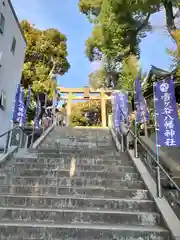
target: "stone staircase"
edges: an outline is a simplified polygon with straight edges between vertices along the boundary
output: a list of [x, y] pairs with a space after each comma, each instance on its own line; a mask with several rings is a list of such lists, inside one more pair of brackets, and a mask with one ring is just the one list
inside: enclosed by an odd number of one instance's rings
[[108, 130], [96, 129], [83, 129], [55, 128], [46, 138], [39, 149], [32, 149], [27, 152], [20, 152], [14, 155], [13, 159], [9, 159], [4, 166], [1, 166], [0, 174], [0, 240], [156, 240], [171, 240], [169, 232], [166, 228], [162, 218], [150, 196], [139, 174], [131, 161], [126, 154], [117, 152], [114, 145], [110, 134]]

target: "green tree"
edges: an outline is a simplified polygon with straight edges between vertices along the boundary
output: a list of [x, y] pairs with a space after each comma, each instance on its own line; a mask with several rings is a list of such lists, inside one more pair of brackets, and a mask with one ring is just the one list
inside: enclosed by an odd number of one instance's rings
[[[80, 11], [88, 16], [92, 16], [95, 20], [94, 23], [98, 20], [102, 27], [109, 26], [103, 23], [108, 23], [117, 22], [121, 29], [125, 27], [126, 39], [124, 40], [133, 43], [135, 39], [138, 35], [143, 30], [147, 31], [147, 27], [149, 23], [149, 19], [152, 14], [160, 11], [163, 9], [165, 13], [166, 27], [169, 33], [176, 42], [178, 44], [179, 44], [176, 38], [176, 34], [180, 31], [175, 24], [176, 20], [179, 16], [180, 3], [179, 0], [136, 0], [138, 1], [130, 0], [125, 1], [123, 0], [114, 1], [110, 0], [80, 0], [79, 5]], [[132, 39], [129, 38], [131, 35]]]
[[118, 80], [116, 88], [117, 87], [119, 89], [123, 89], [127, 91], [133, 91], [134, 89], [134, 83], [136, 76], [137, 78], [138, 70], [138, 61], [136, 57], [137, 56], [131, 55], [123, 60], [122, 64], [122, 68], [121, 73]]
[[21, 26], [24, 32], [27, 42], [27, 48], [25, 57], [25, 61], [23, 69], [22, 79], [22, 83], [26, 89], [30, 84], [35, 93], [42, 92], [47, 92], [50, 98], [52, 98], [54, 87], [55, 89], [56, 83], [55, 78], [52, 77], [55, 75], [62, 75], [67, 72], [70, 66], [67, 60], [67, 47], [66, 42], [67, 40], [65, 35], [61, 33], [56, 29], [52, 29], [42, 30], [38, 29], [33, 25], [32, 25], [27, 21], [25, 20], [21, 22]]
[[[109, 0], [80, 0], [79, 5], [80, 11], [86, 15], [90, 21], [94, 23], [94, 29], [91, 36], [86, 43], [86, 53], [90, 61], [98, 60], [106, 57], [105, 68], [109, 75], [114, 78], [114, 82], [116, 86], [120, 85], [119, 80], [123, 78], [128, 80], [126, 68], [128, 59], [133, 54], [138, 60], [140, 52], [139, 49], [139, 44], [144, 37], [146, 37], [146, 32], [151, 30], [149, 19], [151, 15], [164, 9], [166, 22], [166, 27], [169, 33], [177, 44], [178, 50], [180, 42], [179, 42], [177, 37], [179, 34], [180, 29], [178, 29], [175, 23], [176, 18], [179, 16], [179, 12], [180, 4], [178, 0], [170, 1], [172, 0], [139, 0], [135, 1], [131, 0], [126, 1], [122, 0], [115, 1]], [[117, 69], [117, 62], [120, 67], [120, 69]], [[121, 74], [125, 74], [124, 78]], [[131, 80], [131, 74], [129, 71], [130, 77]]]
[[102, 69], [99, 69], [95, 71], [90, 74], [89, 73], [88, 79], [89, 77], [89, 83], [91, 87], [95, 90], [98, 89], [105, 88], [106, 74], [106, 72], [104, 68], [100, 68]]
[[[99, 122], [98, 120], [98, 127], [101, 123], [101, 104], [100, 100], [88, 100], [90, 101], [74, 103], [72, 106], [71, 123], [74, 126], [87, 126], [88, 124], [88, 118], [85, 117], [84, 113], [87, 112], [96, 112], [98, 116]], [[107, 112], [108, 114], [112, 112], [112, 108], [111, 103], [110, 101], [107, 101], [107, 106], [106, 104]], [[94, 123], [95, 126], [97, 123]]]
[[[88, 17], [93, 15], [94, 19], [94, 28], [91, 37], [87, 40], [86, 45], [86, 54], [90, 61], [99, 60], [103, 60], [104, 64], [104, 68], [106, 72], [105, 77], [105, 83], [106, 87], [110, 86], [115, 87], [120, 86], [119, 82], [122, 77], [121, 70], [127, 68], [123, 64], [127, 65], [127, 60], [132, 54], [138, 57], [139, 55], [139, 43], [141, 38], [145, 36], [145, 30], [148, 30], [149, 27], [148, 22], [149, 14], [141, 14], [137, 13], [136, 19], [133, 19], [133, 15], [132, 10], [129, 9], [128, 3], [126, 4], [123, 0], [123, 3], [114, 1], [107, 0], [99, 1], [89, 1], [85, 8], [83, 8], [84, 1], [80, 1], [79, 5], [81, 11], [87, 15]], [[124, 78], [129, 79], [126, 75]], [[95, 11], [92, 9], [95, 8]]]
[[[93, 0], [89, 0], [87, 5], [83, 0], [79, 2], [80, 10], [88, 16], [93, 14], [95, 21], [94, 20], [95, 26], [92, 35], [88, 40], [86, 46], [87, 49], [86, 52], [90, 60], [94, 60], [94, 55], [98, 55], [102, 56], [103, 54], [110, 58], [112, 57], [118, 60], [122, 60], [126, 56], [130, 54], [139, 54], [138, 44], [141, 38], [145, 36], [145, 31], [147, 31], [149, 27], [148, 20], [150, 16], [150, 13], [142, 12], [138, 12], [137, 10], [130, 6], [128, 1], [113, 1], [109, 0], [95, 1], [96, 5]], [[86, 8], [83, 8], [84, 4], [85, 4]]]

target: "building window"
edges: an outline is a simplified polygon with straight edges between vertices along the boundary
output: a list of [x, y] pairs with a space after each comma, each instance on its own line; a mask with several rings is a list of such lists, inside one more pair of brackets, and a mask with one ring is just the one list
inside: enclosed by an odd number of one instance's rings
[[0, 96], [0, 108], [3, 110], [5, 110], [6, 106], [6, 93], [2, 90], [1, 89]]
[[5, 6], [5, 2], [4, 1], [2, 2], [3, 6]]
[[5, 19], [2, 13], [0, 15], [0, 33], [3, 34], [4, 33]]
[[12, 46], [11, 47], [11, 51], [14, 55], [15, 52], [16, 46], [16, 40], [13, 36]]

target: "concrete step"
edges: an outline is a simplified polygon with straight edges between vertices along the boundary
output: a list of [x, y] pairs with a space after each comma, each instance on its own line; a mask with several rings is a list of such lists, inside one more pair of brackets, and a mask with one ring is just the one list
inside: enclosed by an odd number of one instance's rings
[[105, 225], [97, 224], [82, 224], [84, 223], [76, 224], [61, 224], [37, 223], [32, 223], [21, 221], [23, 222], [16, 222], [8, 221], [4, 222], [0, 221], [0, 233], [1, 239], [8, 240], [8, 239], [13, 240], [31, 240], [29, 239], [38, 240], [46, 240], [44, 239], [57, 240], [90, 240], [94, 239], [103, 240], [117, 240], [121, 239], [126, 240], [156, 240], [154, 239], [161, 240], [170, 240], [169, 234], [167, 230], [161, 227], [155, 226], [143, 226], [123, 225], [119, 224], [118, 226], [109, 224]]
[[62, 209], [66, 208], [71, 209], [75, 209], [98, 210], [114, 210], [138, 212], [144, 211], [149, 212], [154, 212], [157, 210], [155, 205], [152, 200], [145, 200], [127, 199], [99, 198], [91, 198], [75, 196], [66, 196], [68, 197], [60, 196], [50, 196], [52, 197], [37, 196], [29, 195], [31, 196], [21, 195], [17, 196], [13, 195], [4, 195], [0, 197], [0, 206], [3, 207], [7, 206], [16, 207], [29, 207], [40, 208], [53, 209], [51, 208], [58, 209]]
[[102, 197], [107, 198], [111, 197], [116, 198], [132, 198], [137, 200], [142, 199], [148, 199], [148, 191], [143, 189], [129, 189], [131, 188], [123, 189], [98, 187], [81, 187], [55, 186], [39, 185], [37, 184], [36, 186], [32, 186], [24, 185], [25, 186], [18, 185], [0, 186], [0, 195], [7, 194], [20, 195], [24, 194], [29, 195], [40, 195], [45, 196], [52, 195], [61, 196], [66, 195], [64, 196], [70, 195], [70, 196], [74, 195], [78, 195], [82, 197]]
[[80, 170], [76, 168], [72, 168], [72, 172], [71, 169], [54, 170], [48, 169], [50, 170], [46, 170], [42, 169], [43, 170], [35, 169], [24, 169], [22, 173], [19, 175], [23, 176], [42, 177], [46, 176], [47, 177], [51, 177], [58, 178], [75, 176], [89, 179], [93, 179], [96, 178], [101, 180], [102, 179], [118, 179], [123, 181], [128, 180], [136, 181], [141, 180], [140, 173], [116, 172], [92, 171], [78, 171]]
[[114, 210], [94, 210], [88, 209], [90, 210], [84, 209], [50, 209], [42, 208], [22, 208], [4, 207], [0, 207], [0, 217], [2, 222], [10, 221], [23, 222], [21, 221], [30, 222], [39, 222], [43, 223], [43, 222], [51, 224], [72, 224], [76, 223], [97, 224], [112, 224], [116, 225], [123, 224], [132, 225], [153, 226], [162, 225], [162, 221], [159, 213], [153, 212], [129, 212]]
[[9, 183], [9, 185], [17, 185], [26, 186], [24, 185], [33, 186], [42, 185], [53, 186], [57, 186], [78, 187], [82, 186], [87, 187], [95, 187], [108, 188], [125, 189], [129, 188], [134, 189], [146, 189], [145, 185], [144, 185], [143, 181], [138, 180], [138, 181], [130, 179], [123, 180], [119, 179], [96, 178], [73, 177], [60, 177], [56, 178], [56, 177], [47, 176], [41, 177], [42, 176], [31, 177], [33, 176], [28, 177], [24, 177], [20, 176], [21, 177], [12, 177], [8, 179], [6, 177], [2, 183], [2, 185]]
[[[109, 165], [101, 165], [83, 164], [79, 165], [77, 160], [76, 168], [77, 168], [82, 171], [92, 171], [99, 172], [97, 171], [111, 172], [115, 172], [113, 171], [120, 172], [126, 172], [137, 173], [137, 170], [133, 166]], [[42, 169], [46, 170], [46, 171], [50, 169], [54, 171], [55, 170], [63, 169], [69, 169], [71, 165], [70, 163], [62, 166], [62, 164], [55, 164], [31, 163], [25, 162], [27, 163], [17, 163], [12, 165], [13, 169], [20, 170], [29, 169], [34, 170], [38, 169]], [[4, 172], [4, 169], [1, 170]], [[9, 169], [9, 166], [8, 167]]]

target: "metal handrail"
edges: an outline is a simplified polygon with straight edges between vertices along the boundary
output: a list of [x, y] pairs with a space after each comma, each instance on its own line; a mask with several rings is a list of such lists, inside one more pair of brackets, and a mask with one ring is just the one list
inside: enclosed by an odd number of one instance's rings
[[6, 135], [7, 135], [7, 139], [6, 144], [4, 149], [4, 153], [7, 153], [9, 144], [10, 134], [11, 133], [16, 129], [20, 129], [23, 133], [24, 134], [27, 136], [27, 135], [24, 131], [24, 129], [20, 126], [16, 125], [16, 126], [9, 130], [0, 135], [0, 138], [5, 136]]
[[17, 128], [21, 128], [21, 127], [17, 125], [11, 129], [0, 135], [0, 138], [11, 132]]
[[129, 129], [129, 134], [130, 132], [132, 136], [137, 139], [137, 140], [145, 150], [151, 157], [156, 164], [164, 173], [170, 181], [178, 191], [180, 194], [180, 188], [176, 183], [167, 172], [162, 165], [158, 162], [157, 161], [155, 157], [153, 155], [147, 148], [141, 140], [130, 130]]

